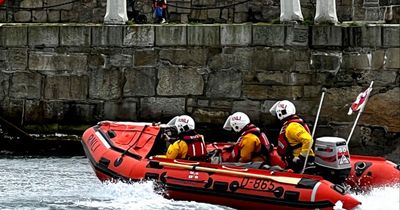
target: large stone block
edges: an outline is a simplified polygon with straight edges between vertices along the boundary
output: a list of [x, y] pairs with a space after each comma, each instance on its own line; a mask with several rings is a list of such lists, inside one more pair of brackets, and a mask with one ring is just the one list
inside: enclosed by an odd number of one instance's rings
[[17, 72], [12, 75], [9, 91], [10, 97], [10, 98], [19, 99], [38, 99], [41, 97], [42, 77], [40, 74], [36, 73], [21, 72]]
[[288, 74], [288, 81], [287, 85], [308, 85], [312, 84], [312, 82], [313, 74], [300, 73], [290, 72], [292, 73]]
[[205, 66], [207, 61], [208, 49], [204, 48], [191, 48], [187, 49], [161, 49], [159, 57], [161, 61], [165, 60], [174, 65], [191, 66]]
[[88, 60], [88, 67], [93, 69], [102, 68], [106, 68], [107, 66], [107, 55], [99, 53], [92, 53], [94, 54], [89, 54], [87, 58]]
[[259, 101], [244, 100], [242, 101], [234, 101], [233, 103], [232, 112], [243, 112], [247, 114], [252, 122], [261, 120], [260, 119], [261, 106], [261, 102]]
[[[221, 100], [216, 99], [218, 100], [211, 100], [209, 104], [211, 105], [208, 105], [212, 108], [221, 109], [225, 110], [226, 109], [231, 110], [233, 106], [233, 101], [229, 100], [219, 99]], [[198, 105], [200, 106], [203, 104], [200, 104], [201, 100], [198, 100]], [[204, 106], [207, 106], [205, 103]]]
[[31, 22], [32, 18], [32, 12], [30, 11], [24, 10], [20, 10], [22, 11], [18, 11], [14, 13], [14, 18], [15, 22], [19, 23], [30, 22]]
[[73, 4], [68, 2], [71, 2], [68, 0], [43, 0], [44, 4], [48, 6], [60, 5], [61, 6], [53, 7], [52, 8], [52, 9], [59, 10], [72, 10], [73, 6]]
[[91, 42], [92, 46], [122, 46], [123, 31], [124, 27], [120, 26], [115, 26], [110, 25], [106, 26], [92, 26], [91, 29], [91, 36], [92, 34]]
[[386, 70], [380, 69], [382, 70], [372, 71], [368, 71], [370, 70], [363, 71], [357, 79], [357, 81], [361, 84], [366, 84], [370, 82], [370, 81], [374, 81], [374, 86], [376, 87], [380, 86], [383, 87], [392, 86], [396, 86], [397, 77], [398, 73], [395, 71]]
[[166, 96], [179, 95], [203, 95], [204, 81], [202, 75], [194, 68], [165, 67], [161, 67], [158, 72], [158, 79], [159, 81], [157, 87], [157, 94]]
[[10, 74], [0, 71], [0, 104], [6, 98], [4, 97], [8, 97], [9, 91], [9, 86], [10, 86], [9, 82]]
[[[134, 55], [134, 66], [137, 67], [143, 66], [152, 67], [156, 66], [158, 61], [158, 52], [160, 51], [153, 49], [144, 50], [135, 50]], [[179, 58], [178, 56], [177, 58]]]
[[209, 75], [209, 80], [206, 86], [206, 96], [214, 98], [240, 98], [241, 94], [242, 80], [242, 73], [238, 71], [230, 71], [227, 70], [223, 71], [218, 71], [214, 72]]
[[[123, 34], [123, 44], [124, 46], [135, 47], [149, 47], [154, 46], [155, 35], [154, 32], [154, 26], [146, 25], [136, 25], [134, 26], [130, 26], [125, 28]], [[177, 37], [180, 34], [176, 34]]]
[[261, 70], [254, 70], [256, 71], [251, 71], [245, 72], [244, 79], [245, 83], [260, 84], [271, 85], [275, 85], [279, 84], [280, 85], [287, 84], [289, 75], [288, 72], [269, 71]]
[[49, 10], [47, 14], [48, 22], [53, 23], [55, 23], [60, 22], [61, 12], [58, 10]]
[[31, 26], [28, 28], [29, 32], [29, 45], [32, 46], [39, 46], [54, 47], [59, 45], [59, 34], [60, 28], [57, 26]]
[[86, 47], [90, 46], [91, 35], [90, 32], [90, 27], [84, 26], [61, 26], [60, 29], [60, 44], [63, 46], [73, 46]]
[[175, 98], [167, 97], [169, 98], [153, 97], [146, 97], [140, 99], [140, 117], [145, 120], [160, 120], [160, 118], [173, 117], [171, 116], [181, 115], [185, 113], [185, 99], [183, 98]]
[[125, 69], [125, 76], [126, 82], [123, 88], [123, 96], [153, 96], [155, 95], [156, 83], [156, 72], [155, 68], [127, 68], [129, 69]]
[[342, 27], [325, 25], [315, 25], [313, 26], [312, 27], [312, 38], [311, 36], [312, 41], [312, 45], [315, 47], [338, 47], [342, 46]]
[[361, 46], [372, 47], [378, 47], [382, 46], [382, 33], [381, 26], [379, 25], [367, 25], [364, 27], [362, 27], [362, 39]]
[[32, 11], [32, 21], [35, 22], [39, 23], [43, 23], [47, 22], [47, 12], [45, 11]]
[[0, 46], [13, 47], [11, 46], [22, 47], [27, 45], [28, 36], [28, 33], [27, 26], [22, 26], [18, 25], [20, 26], [0, 26]]
[[385, 52], [382, 50], [376, 50], [376, 51], [364, 53], [356, 52], [343, 54], [342, 68], [354, 70], [355, 69], [363, 69], [367, 70], [376, 69], [380, 69], [384, 66], [385, 58]]
[[352, 102], [356, 99], [357, 95], [365, 89], [364, 87], [356, 86], [347, 86], [349, 87], [333, 88], [327, 89], [327, 94], [325, 94], [324, 103], [329, 103], [329, 106], [322, 106], [321, 111], [321, 117], [326, 119], [329, 123], [329, 121], [350, 122], [354, 121], [354, 116], [348, 116], [347, 114]]
[[318, 72], [329, 72], [333, 74], [335, 74], [339, 71], [342, 60], [342, 53], [340, 52], [328, 52], [314, 51], [316, 52], [312, 52], [311, 56], [310, 60], [311, 58], [310, 64], [311, 62], [311, 68]]
[[0, 10], [0, 22], [7, 22], [7, 11], [2, 10], [1, 12]]
[[283, 25], [259, 25], [255, 24], [257, 25], [253, 25], [252, 36], [253, 41], [253, 45], [258, 46], [284, 46], [285, 40], [285, 26]]
[[290, 71], [294, 69], [295, 67], [295, 55], [294, 51], [290, 50], [282, 49], [277, 49], [265, 48], [263, 49], [256, 49], [252, 58], [252, 68], [255, 69], [260, 69], [274, 71]]
[[210, 69], [215, 70], [228, 69], [232, 69], [236, 70], [245, 71], [249, 70], [251, 68], [251, 64], [253, 57], [253, 49], [249, 48], [224, 48], [223, 53], [219, 53], [219, 52], [214, 55], [210, 55], [210, 57], [208, 61], [209, 63], [208, 65]]
[[2, 112], [2, 116], [7, 116], [11, 123], [18, 124], [21, 122], [23, 115], [24, 99], [11, 99], [7, 98], [6, 100], [2, 101], [2, 103], [0, 103], [0, 109]]
[[121, 91], [123, 84], [123, 78], [121, 70], [114, 68], [109, 69], [93, 69], [90, 71], [89, 90], [89, 99], [99, 99], [103, 100], [114, 99], [119, 99], [121, 96]]
[[386, 55], [385, 53], [386, 61], [384, 67], [388, 69], [400, 69], [400, 48], [390, 48], [386, 50]]
[[220, 29], [219, 25], [188, 25], [187, 28], [187, 39], [188, 45], [193, 46], [207, 46], [216, 47], [220, 45]]
[[93, 124], [98, 122], [99, 121], [104, 120], [103, 114], [104, 108], [103, 110], [103, 105], [101, 102], [93, 103], [69, 101], [67, 101], [63, 103], [64, 117], [61, 121], [65, 124], [74, 124], [72, 125], [81, 124]]
[[[387, 127], [389, 132], [400, 132], [400, 111], [399, 107], [400, 101], [400, 87], [393, 88], [395, 89], [390, 89], [384, 93], [379, 93], [375, 95], [371, 95], [366, 106], [365, 112], [360, 122], [372, 125], [383, 125]], [[387, 109], [391, 106], [392, 108]]]
[[383, 34], [383, 46], [388, 47], [400, 47], [400, 28], [398, 24], [393, 24], [395, 25], [386, 25], [382, 26]]
[[226, 46], [247, 46], [251, 45], [252, 38], [252, 25], [250, 24], [223, 24], [225, 25], [221, 25], [221, 45]]
[[5, 60], [5, 70], [7, 71], [11, 71], [26, 70], [27, 68], [28, 57], [28, 53], [26, 48], [10, 48], [6, 50], [5, 57], [3, 57]]
[[[35, 108], [30, 110], [30, 113], [26, 113], [26, 121], [28, 117], [32, 114], [38, 115], [39, 114], [38, 118], [42, 117], [40, 118], [44, 121], [42, 122], [47, 124], [52, 123], [60, 123], [63, 119], [65, 116], [65, 111], [63, 108], [63, 103], [61, 100], [49, 101], [39, 101], [35, 100], [30, 102], [33, 106], [32, 108]], [[38, 107], [40, 109], [36, 111], [35, 111]], [[34, 123], [36, 122], [31, 122]]]
[[44, 103], [39, 100], [25, 100], [24, 103], [24, 117], [23, 115], [24, 120], [24, 124], [42, 124], [46, 123], [44, 120], [44, 107], [45, 109]]
[[322, 90], [320, 89], [322, 89], [320, 85], [305, 85], [304, 88], [304, 97], [309, 98], [313, 98], [318, 97], [322, 94]]
[[[216, 0], [192, 0], [192, 4], [195, 6], [215, 6], [216, 4]], [[189, 0], [185, 0], [187, 1]]]
[[156, 46], [186, 46], [187, 44], [187, 25], [169, 25], [167, 26], [164, 25], [160, 26], [155, 26], [156, 35], [155, 42]]
[[87, 55], [81, 53], [65, 54], [37, 52], [32, 52], [29, 56], [29, 70], [36, 70], [46, 74], [53, 74], [57, 71], [66, 71], [71, 73], [82, 74], [86, 74], [87, 68]]
[[43, 0], [24, 0], [20, 2], [20, 7], [25, 8], [33, 8], [42, 7], [43, 5]]
[[208, 123], [220, 125], [223, 125], [225, 121], [230, 114], [231, 113], [227, 111], [213, 110], [208, 109], [204, 108], [195, 108], [191, 114], [191, 115], [197, 123]]
[[303, 95], [303, 87], [301, 86], [274, 86], [258, 85], [247, 84], [243, 85], [243, 96], [246, 98], [254, 100], [270, 100], [274, 99], [278, 100], [285, 99], [294, 99], [301, 98]]
[[309, 32], [309, 28], [308, 26], [300, 25], [288, 25], [287, 27], [286, 25], [286, 30], [285, 45], [290, 46], [297, 46], [306, 47], [308, 46]]
[[124, 100], [116, 102], [112, 101], [108, 101], [104, 103], [104, 118], [108, 120], [127, 121], [133, 121], [137, 120], [137, 113], [138, 101], [134, 100], [130, 100], [128, 99], [129, 100]]
[[50, 100], [54, 99], [75, 100], [84, 100], [87, 98], [88, 82], [88, 76], [47, 76], [45, 81], [45, 88], [44, 92], [45, 94], [45, 98]]
[[378, 47], [382, 46], [382, 38], [381, 25], [369, 24], [364, 26], [358, 27], [360, 26], [352, 27], [343, 27], [343, 44], [344, 46], [355, 47]]
[[114, 55], [110, 55], [108, 59], [108, 62], [111, 67], [132, 67], [133, 65], [133, 59], [132, 55], [128, 54], [112, 54]]

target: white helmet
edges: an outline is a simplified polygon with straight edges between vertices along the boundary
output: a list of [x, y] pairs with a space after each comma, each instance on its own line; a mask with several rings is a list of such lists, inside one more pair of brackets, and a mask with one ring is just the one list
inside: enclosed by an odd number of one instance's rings
[[240, 132], [244, 127], [250, 123], [250, 119], [249, 118], [245, 113], [241, 112], [236, 112], [228, 117], [223, 127], [223, 129], [228, 130], [232, 130], [232, 129], [236, 132]]
[[296, 114], [296, 109], [293, 103], [287, 100], [283, 100], [277, 102], [272, 106], [270, 110], [269, 110], [272, 115], [277, 116], [278, 119], [281, 120], [289, 116]]
[[194, 130], [195, 128], [195, 123], [193, 119], [190, 116], [186, 115], [182, 115], [180, 116], [176, 116], [171, 120], [167, 123], [167, 125], [176, 127], [178, 134], [182, 132], [190, 130]]

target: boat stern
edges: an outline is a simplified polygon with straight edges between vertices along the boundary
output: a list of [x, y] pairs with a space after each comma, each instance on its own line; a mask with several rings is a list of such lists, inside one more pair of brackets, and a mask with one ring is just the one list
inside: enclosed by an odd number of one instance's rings
[[313, 198], [319, 200], [328, 200], [335, 205], [337, 208], [334, 209], [345, 209], [349, 210], [357, 208], [362, 203], [348, 193], [346, 189], [344, 189], [341, 185], [333, 184], [330, 182], [325, 180], [321, 180], [319, 185], [315, 187], [313, 194], [314, 194]]

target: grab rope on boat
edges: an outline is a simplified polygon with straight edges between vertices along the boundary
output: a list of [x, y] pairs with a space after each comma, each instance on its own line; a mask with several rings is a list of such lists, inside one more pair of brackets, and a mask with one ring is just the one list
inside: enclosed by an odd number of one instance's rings
[[[132, 147], [136, 145], [137, 144], [132, 143], [132, 145], [131, 145], [122, 153], [120, 157], [115, 160], [114, 165], [116, 167], [120, 165], [122, 163], [123, 159], [123, 158], [126, 154]], [[137, 139], [141, 139], [140, 138], [142, 135], [144, 131], [147, 127], [148, 127], [150, 126], [146, 124], [141, 131]]]

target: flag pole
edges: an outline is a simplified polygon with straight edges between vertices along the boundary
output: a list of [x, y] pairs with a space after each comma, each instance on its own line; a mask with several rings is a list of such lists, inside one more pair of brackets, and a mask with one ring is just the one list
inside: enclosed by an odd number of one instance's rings
[[322, 88], [322, 92], [320, 101], [316, 117], [312, 132], [312, 136], [314, 139], [314, 136], [316, 129], [319, 118], [319, 116], [321, 109], [324, 98], [325, 92], [326, 92], [326, 88]]
[[[364, 111], [367, 101], [368, 103], [369, 94], [368, 94], [363, 105], [362, 106], [355, 120], [350, 133], [346, 142], [346, 144], [347, 146], [349, 142], [355, 129], [355, 128], [360, 117], [362, 112]], [[371, 92], [372, 90], [372, 88], [374, 81], [371, 81], [369, 88], [371, 88]]]
[[[312, 139], [314, 139], [314, 136], [316, 129], [319, 117], [319, 116], [323, 102], [325, 93], [326, 92], [326, 88], [322, 88], [322, 92], [320, 101], [316, 117], [313, 128], [312, 133]], [[310, 151], [312, 147], [313, 143], [311, 143], [308, 149], [307, 154], [305, 158], [304, 164], [302, 169], [301, 174], [303, 174], [305, 170], [309, 155]]]

